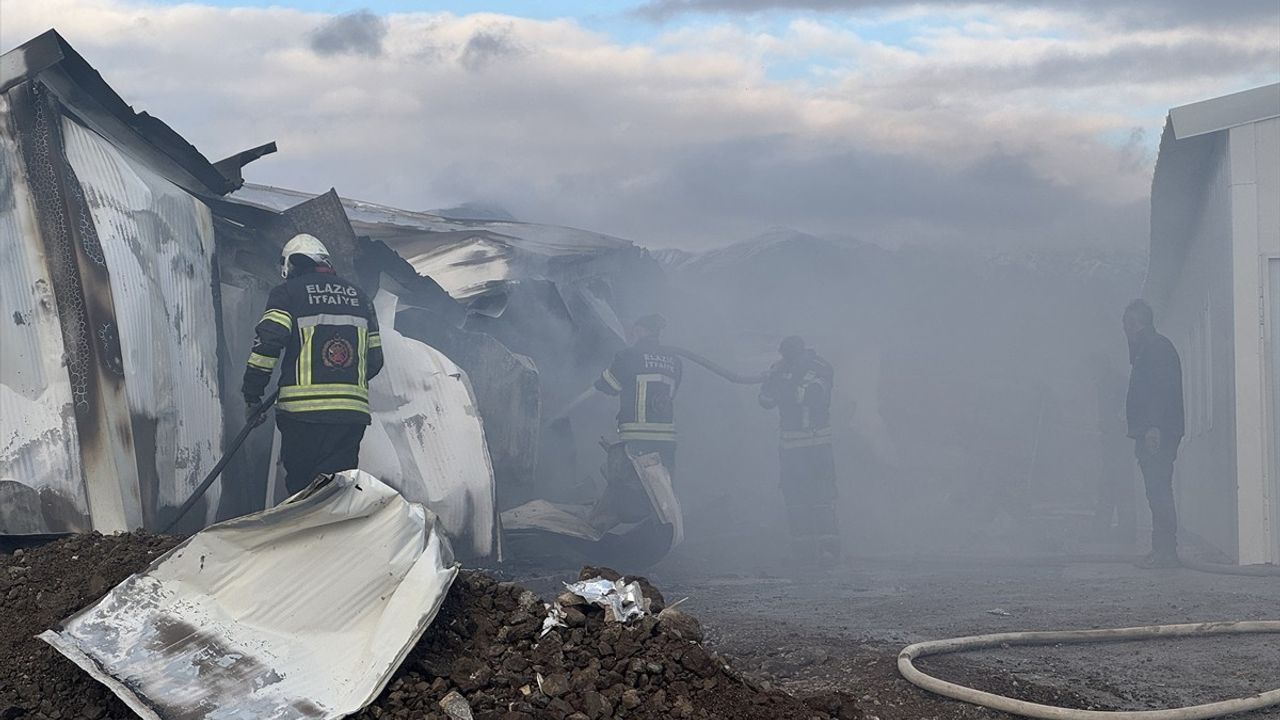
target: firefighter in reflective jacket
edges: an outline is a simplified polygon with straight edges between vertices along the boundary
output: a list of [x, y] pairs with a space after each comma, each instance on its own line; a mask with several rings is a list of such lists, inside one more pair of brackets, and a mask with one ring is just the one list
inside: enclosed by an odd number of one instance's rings
[[247, 363], [241, 392], [248, 406], [258, 405], [275, 367], [280, 365], [277, 425], [281, 434], [281, 457], [286, 473], [286, 486], [291, 494], [306, 488], [317, 475], [358, 468], [359, 447], [370, 418], [367, 383], [381, 370], [383, 360], [376, 316], [368, 298], [356, 286], [334, 273], [326, 247], [314, 236], [299, 233], [286, 244], [281, 255], [281, 274], [286, 280], [271, 291], [266, 310], [255, 329], [256, 338]]
[[780, 460], [781, 488], [787, 510], [793, 552], [800, 560], [831, 560], [839, 556], [841, 548], [835, 509], [836, 490], [830, 412], [834, 374], [832, 366], [806, 346], [801, 338], [793, 336], [783, 340], [779, 349], [781, 359], [773, 365], [760, 391], [759, 404], [766, 409], [778, 408], [780, 423]]
[[648, 315], [635, 322], [633, 344], [617, 353], [611, 364], [595, 383], [595, 388], [606, 394], [619, 397], [620, 403], [617, 419], [619, 436], [633, 455], [658, 452], [668, 470], [674, 473], [676, 442], [676, 432], [674, 422], [674, 398], [682, 377], [682, 361], [673, 351], [659, 344], [665, 320], [659, 315]]

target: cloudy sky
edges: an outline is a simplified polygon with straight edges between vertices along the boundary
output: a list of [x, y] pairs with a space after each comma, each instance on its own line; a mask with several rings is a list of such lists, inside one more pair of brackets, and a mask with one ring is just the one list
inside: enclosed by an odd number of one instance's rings
[[6, 50], [53, 26], [135, 107], [165, 119], [213, 160], [272, 139], [281, 151], [248, 167], [249, 180], [314, 191], [335, 187], [347, 196], [419, 210], [476, 201], [498, 203], [520, 218], [614, 233], [655, 247], [701, 248], [737, 240], [776, 226], [885, 243], [955, 243], [1015, 247], [1098, 245], [1138, 248], [1145, 242], [1150, 175], [1167, 108], [1280, 80], [1280, 0], [1133, 0], [1123, 3], [1059, 0], [993, 2], [864, 0], [516, 0], [481, 2], [286, 0], [0, 0], [0, 49]]

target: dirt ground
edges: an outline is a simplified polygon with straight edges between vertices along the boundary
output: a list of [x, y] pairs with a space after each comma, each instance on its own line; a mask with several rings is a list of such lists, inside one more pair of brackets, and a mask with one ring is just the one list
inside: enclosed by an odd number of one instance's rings
[[[688, 596], [684, 606], [702, 620], [710, 646], [732, 660], [739, 669], [799, 695], [839, 689], [855, 696], [865, 717], [892, 720], [1009, 717], [999, 713], [932, 696], [907, 684], [896, 672], [895, 654], [912, 642], [994, 632], [1085, 629], [1209, 621], [1280, 619], [1280, 578], [1226, 577], [1183, 569], [1146, 571], [1119, 563], [1053, 564], [971, 560], [850, 559], [824, 573], [708, 571], [709, 559], [678, 553], [648, 574], [665, 589], [669, 602]], [[917, 665], [935, 676], [1034, 701], [1093, 709], [1142, 710], [1210, 702], [1280, 688], [1280, 636], [1260, 635], [1193, 640], [1009, 649], [925, 659]], [[1239, 715], [1246, 719], [1280, 718], [1280, 709]]]
[[[896, 670], [896, 653], [912, 642], [998, 632], [1092, 629], [1213, 621], [1280, 619], [1280, 578], [1212, 575], [1187, 569], [1143, 570], [1121, 562], [1068, 563], [1060, 558], [1041, 560], [958, 557], [850, 558], [822, 572], [797, 570], [755, 537], [692, 540], [646, 574], [676, 603], [701, 619], [709, 646], [747, 676], [800, 696], [835, 691], [850, 694], [865, 720], [943, 720], [1012, 717], [928, 694], [904, 681]], [[922, 659], [917, 667], [944, 679], [1040, 703], [1100, 710], [1146, 710], [1200, 704], [1280, 688], [1280, 636], [1274, 634], [1184, 640], [1038, 648], [1013, 648]], [[511, 575], [543, 594], [554, 591], [569, 571], [515, 570]], [[1239, 715], [1242, 720], [1280, 719], [1280, 708]], [[1078, 544], [1064, 552], [1100, 551]]]
[[[1085, 629], [1210, 621], [1275, 619], [1280, 616], [1280, 579], [1211, 575], [1185, 569], [1144, 571], [1125, 564], [931, 558], [849, 559], [820, 572], [800, 570], [767, 557], [731, 562], [722, 547], [691, 543], [646, 573], [667, 599], [700, 620], [707, 650], [718, 654], [747, 679], [742, 698], [721, 693], [726, 708], [694, 707], [716, 717], [745, 717], [743, 707], [776, 718], [834, 716], [872, 720], [976, 720], [1010, 716], [938, 697], [910, 686], [896, 672], [895, 657], [902, 647], [916, 641], [1004, 631]], [[1263, 635], [1231, 638], [997, 650], [921, 660], [919, 667], [934, 676], [1042, 703], [1083, 708], [1137, 710], [1190, 705], [1252, 694], [1280, 687], [1280, 636]], [[0, 652], [8, 661], [0, 674], [0, 717], [60, 717], [90, 720], [128, 715], [109, 694], [30, 636], [79, 608], [173, 543], [169, 538], [139, 536], [123, 554], [115, 539], [91, 536], [64, 542], [44, 552], [49, 562], [29, 563], [20, 556], [0, 556], [0, 597], [7, 603]], [[554, 598], [579, 573], [507, 565], [496, 572], [500, 579], [516, 579], [545, 598]], [[1238, 715], [1243, 720], [1280, 717], [1278, 710]], [[409, 691], [392, 686], [385, 701], [393, 705]], [[753, 704], [760, 694], [773, 695], [773, 706]], [[776, 689], [806, 700], [806, 705], [773, 693]], [[84, 561], [92, 564], [85, 572], [66, 572]], [[530, 717], [552, 716], [531, 707]], [[490, 655], [460, 651], [454, 656]]]

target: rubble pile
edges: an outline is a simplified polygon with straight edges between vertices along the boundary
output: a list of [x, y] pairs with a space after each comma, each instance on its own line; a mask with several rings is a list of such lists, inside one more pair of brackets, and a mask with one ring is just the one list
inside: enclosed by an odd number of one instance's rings
[[[552, 602], [563, 624], [543, 629], [549, 610], [535, 594], [514, 583], [498, 582], [483, 573], [462, 572], [437, 618], [379, 701], [355, 717], [362, 719], [427, 718], [434, 720], [463, 720], [468, 717], [513, 720], [552, 718], [560, 720], [703, 718], [763, 719], [832, 717], [826, 707], [812, 707], [786, 693], [765, 690], [734, 673], [721, 658], [701, 645], [702, 632], [697, 620], [675, 608], [667, 608], [660, 592], [642, 578], [625, 578], [638, 583], [649, 602], [649, 613], [625, 623], [610, 621], [608, 612], [567, 591]], [[618, 580], [620, 575], [607, 569], [585, 568], [579, 578]], [[471, 714], [448, 714], [447, 707], [463, 708], [462, 699]]]
[[16, 550], [11, 554], [0, 554], [0, 720], [125, 720], [137, 717], [112, 693], [35, 636], [94, 601], [130, 575], [142, 569], [178, 542], [179, 538], [141, 533], [107, 536], [95, 533], [74, 536], [34, 549]]
[[[607, 610], [567, 592], [549, 604], [518, 584], [498, 581], [480, 572], [464, 571], [458, 576], [437, 617], [376, 702], [353, 717], [363, 720], [542, 720], [713, 718], [746, 720], [858, 718], [857, 712], [839, 696], [805, 701], [742, 678], [700, 643], [703, 634], [695, 618], [667, 606], [660, 592], [642, 578], [624, 578], [640, 585], [649, 610], [626, 622], [616, 621]], [[167, 550], [177, 539], [140, 533], [120, 536], [84, 535], [0, 557], [0, 711], [0, 720], [125, 720], [134, 716], [109, 691], [33, 636], [85, 606]], [[581, 579], [621, 579], [609, 569], [585, 568]]]

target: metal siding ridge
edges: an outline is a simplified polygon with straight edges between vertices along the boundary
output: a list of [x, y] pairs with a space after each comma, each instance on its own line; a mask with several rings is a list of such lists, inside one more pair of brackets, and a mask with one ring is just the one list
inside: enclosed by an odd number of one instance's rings
[[64, 353], [63, 336], [30, 187], [19, 149], [7, 94], [0, 94], [0, 180], [8, 184], [8, 192], [0, 192], [0, 482], [12, 483], [0, 495], [0, 533], [41, 533], [89, 530], [88, 508], [80, 471], [79, 443], [70, 382], [63, 361]]
[[[217, 363], [217, 320], [214, 306], [212, 214], [205, 205], [151, 169], [134, 161], [96, 133], [66, 118], [63, 123], [68, 159], [83, 187], [104, 254], [111, 269], [111, 287], [117, 314], [129, 410], [133, 419], [135, 449], [148, 528], [158, 526], [160, 509], [176, 507], [186, 500], [218, 458], [224, 437]], [[210, 507], [217, 507], [217, 487], [209, 495]]]
[[132, 445], [132, 428], [128, 415], [115, 316], [111, 295], [109, 273], [78, 182], [64, 155], [60, 105], [39, 81], [18, 85], [9, 95], [20, 147], [28, 176], [62, 330], [77, 426], [81, 467], [93, 528], [107, 533], [140, 527], [142, 522]]

